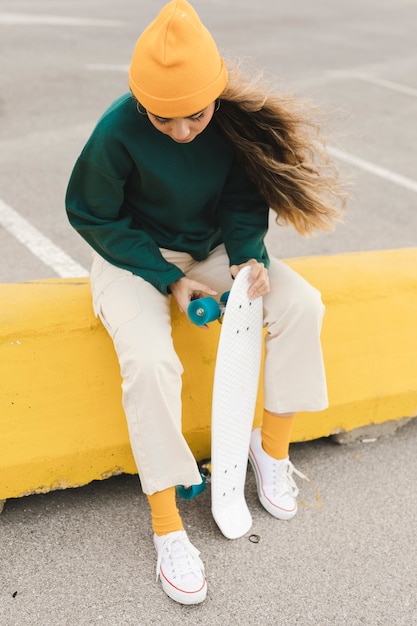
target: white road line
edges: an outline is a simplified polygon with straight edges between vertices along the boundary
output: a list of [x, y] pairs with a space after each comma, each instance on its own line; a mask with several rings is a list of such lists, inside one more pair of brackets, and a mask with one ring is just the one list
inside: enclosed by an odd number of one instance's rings
[[88, 276], [89, 272], [39, 231], [17, 212], [0, 199], [0, 224], [12, 235], [46, 265], [54, 270], [58, 276], [65, 278]]
[[86, 69], [90, 71], [111, 71], [124, 72], [128, 72], [130, 66], [126, 64], [105, 64], [93, 63], [86, 65]]
[[[310, 81], [301, 81], [301, 84], [317, 84], [321, 82], [328, 82], [328, 80], [334, 78], [359, 80], [408, 95], [415, 97], [417, 97], [417, 89], [391, 81], [374, 77], [364, 73], [345, 71], [331, 71], [320, 79], [314, 79]], [[108, 64], [92, 63], [86, 65], [86, 69], [90, 71], [110, 71], [125, 72], [129, 70], [129, 65], [123, 64]]]
[[329, 146], [328, 149], [329, 154], [340, 160], [353, 165], [363, 170], [371, 173], [383, 179], [398, 185], [402, 187], [417, 193], [417, 182], [411, 179], [363, 159], [355, 156], [331, 146]]
[[62, 16], [50, 15], [18, 14], [12, 13], [0, 13], [0, 25], [18, 25], [16, 26], [27, 25], [68, 26], [82, 26], [115, 27], [119, 27], [123, 25], [123, 22], [115, 20], [111, 20], [88, 18], [78, 18]]
[[372, 76], [362, 72], [346, 71], [331, 71], [329, 73], [330, 77], [342, 78], [343, 79], [350, 78], [371, 84], [407, 95], [417, 97], [417, 89], [409, 86]]

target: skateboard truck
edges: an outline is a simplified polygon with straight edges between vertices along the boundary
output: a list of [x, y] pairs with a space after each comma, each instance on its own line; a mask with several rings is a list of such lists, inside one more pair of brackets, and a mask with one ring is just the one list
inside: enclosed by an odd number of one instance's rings
[[205, 476], [201, 474], [202, 482], [197, 485], [183, 486], [185, 485], [176, 485], [176, 491], [178, 496], [185, 500], [190, 500], [192, 499], [201, 493], [206, 489], [206, 480]]
[[221, 323], [223, 318], [229, 293], [229, 291], [222, 294], [219, 303], [214, 298], [210, 297], [199, 298], [191, 301], [187, 311], [188, 317], [192, 323], [198, 326], [202, 326], [217, 319]]
[[200, 484], [187, 486], [181, 485], [176, 486], [177, 495], [183, 499], [188, 500], [192, 499], [204, 491], [206, 488], [208, 478], [211, 472], [211, 459], [204, 459], [198, 463], [200, 474], [202, 481]]

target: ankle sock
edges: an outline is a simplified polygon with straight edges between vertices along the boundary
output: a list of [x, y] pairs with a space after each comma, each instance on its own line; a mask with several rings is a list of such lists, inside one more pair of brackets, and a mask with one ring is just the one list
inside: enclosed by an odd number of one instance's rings
[[295, 417], [283, 417], [271, 414], [266, 410], [264, 410], [263, 422], [261, 427], [262, 447], [268, 455], [278, 460], [282, 460], [288, 458], [291, 434]]
[[183, 530], [183, 526], [179, 511], [176, 505], [176, 491], [174, 486], [167, 489], [150, 495], [147, 494], [147, 498], [151, 509], [152, 521], [152, 527], [155, 534], [159, 536], [173, 532]]

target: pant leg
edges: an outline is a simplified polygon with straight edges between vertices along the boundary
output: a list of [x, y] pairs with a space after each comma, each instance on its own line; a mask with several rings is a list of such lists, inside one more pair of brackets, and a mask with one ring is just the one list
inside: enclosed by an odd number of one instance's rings
[[112, 338], [119, 361], [122, 378], [122, 399], [127, 421], [132, 449], [144, 492], [150, 494], [178, 484], [198, 484], [201, 480], [195, 460], [182, 434], [181, 427], [181, 386], [182, 366], [174, 348], [171, 333], [171, 324], [169, 298], [162, 294], [146, 281], [128, 271], [115, 267], [96, 255], [92, 266], [91, 281], [94, 309]]
[[265, 345], [264, 384], [264, 403], [267, 410], [277, 414], [304, 411], [319, 411], [325, 409], [328, 405], [326, 382], [320, 337], [324, 308], [319, 291], [283, 262], [273, 258], [269, 269], [270, 293], [264, 297], [264, 322], [267, 328]]

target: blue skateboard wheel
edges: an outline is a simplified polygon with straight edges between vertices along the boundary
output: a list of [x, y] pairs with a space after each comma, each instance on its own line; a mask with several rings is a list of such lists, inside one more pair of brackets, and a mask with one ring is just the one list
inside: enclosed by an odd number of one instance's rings
[[193, 485], [186, 487], [182, 485], [178, 485], [176, 488], [177, 495], [181, 497], [182, 499], [189, 500], [195, 497], [204, 491], [206, 487], [206, 477], [202, 474], [200, 474], [202, 478], [202, 483], [197, 485]]
[[206, 297], [191, 301], [188, 307], [188, 317], [193, 324], [200, 326], [219, 318], [220, 312], [219, 305], [215, 299], [211, 297]]

